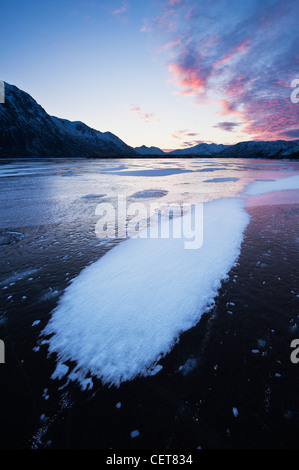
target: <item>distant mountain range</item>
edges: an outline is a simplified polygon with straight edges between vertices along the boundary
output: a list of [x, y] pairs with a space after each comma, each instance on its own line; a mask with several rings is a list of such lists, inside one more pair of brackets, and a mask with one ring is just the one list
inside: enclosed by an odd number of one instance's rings
[[195, 155], [207, 155], [213, 156], [218, 155], [224, 150], [230, 147], [231, 146], [219, 144], [212, 144], [202, 143], [193, 147], [184, 149], [176, 150], [173, 151], [168, 154], [171, 155], [179, 155], [183, 156], [188, 155], [191, 153]]
[[156, 147], [147, 147], [144, 145], [140, 147], [135, 147], [135, 152], [136, 150], [139, 154], [144, 156], [144, 155], [148, 156], [152, 155], [157, 156], [165, 155], [166, 153], [161, 150], [160, 148]]
[[156, 147], [140, 147], [132, 148], [111, 132], [101, 132], [91, 128], [79, 121], [73, 122], [48, 115], [44, 109], [27, 93], [10, 84], [5, 83], [5, 103], [0, 105], [0, 158], [33, 157], [138, 157], [142, 156], [173, 157], [177, 156], [186, 157], [198, 156], [223, 157], [274, 158], [299, 158], [299, 140], [291, 141], [272, 141], [268, 142], [256, 141], [242, 142], [232, 146], [202, 143], [190, 148], [175, 150], [167, 153]]
[[279, 141], [251, 141], [243, 142], [233, 145], [227, 145], [207, 144], [203, 143], [187, 149], [179, 150], [174, 150], [167, 155], [188, 156], [205, 156], [224, 157], [267, 158], [295, 158], [293, 159], [299, 158], [299, 140], [287, 141], [277, 140]]
[[256, 141], [242, 142], [235, 145], [229, 147], [222, 151], [220, 155], [222, 157], [245, 157], [266, 158], [295, 158], [299, 159], [299, 140], [287, 141], [280, 140], [276, 141]]

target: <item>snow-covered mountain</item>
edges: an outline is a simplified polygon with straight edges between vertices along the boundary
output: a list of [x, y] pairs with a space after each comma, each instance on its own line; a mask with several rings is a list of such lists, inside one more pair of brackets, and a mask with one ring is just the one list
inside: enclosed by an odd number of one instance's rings
[[142, 146], [135, 149], [127, 145], [120, 139], [110, 132], [101, 132], [91, 128], [79, 121], [73, 122], [48, 115], [44, 109], [28, 94], [14, 86], [5, 83], [5, 103], [0, 105], [0, 158], [11, 157], [114, 157], [163, 156], [167, 157], [178, 156], [186, 157], [191, 156], [231, 157], [266, 158], [299, 158], [299, 140], [289, 141], [271, 141], [267, 142], [259, 141], [242, 142], [232, 146], [202, 143], [189, 148], [175, 150], [169, 153], [163, 152], [160, 148]]
[[289, 141], [285, 141], [280, 140], [276, 141], [254, 141], [242, 142], [232, 146], [228, 148], [221, 152], [219, 156], [224, 157], [237, 157], [260, 158], [299, 158], [299, 140]]
[[122, 156], [138, 156], [137, 152], [116, 136], [109, 132], [102, 133], [89, 127], [81, 122], [71, 122], [67, 120], [49, 116], [43, 108], [27, 93], [10, 84], [5, 83], [5, 103], [0, 105], [0, 157], [99, 157]]
[[136, 151], [141, 155], [165, 155], [165, 154], [160, 148], [156, 147], [148, 147], [144, 145], [140, 147], [136, 147], [135, 150]]
[[185, 149], [171, 151], [168, 155], [189, 156], [209, 156], [213, 157], [260, 158], [299, 158], [299, 140], [291, 141], [285, 141], [279, 140], [277, 141], [254, 141], [242, 142], [234, 145], [208, 144], [203, 143], [196, 146]]
[[230, 146], [228, 146], [220, 144], [212, 144], [202, 143], [190, 148], [175, 150], [169, 153], [168, 155], [198, 156], [203, 156], [205, 155], [210, 156], [214, 156], [219, 154]]

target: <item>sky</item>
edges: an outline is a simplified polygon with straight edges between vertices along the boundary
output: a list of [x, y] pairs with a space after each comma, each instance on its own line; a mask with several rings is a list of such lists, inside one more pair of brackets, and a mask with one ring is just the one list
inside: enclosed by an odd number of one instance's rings
[[299, 103], [291, 102], [292, 82], [299, 78], [299, 0], [89, 0], [0, 0], [1, 79], [26, 91], [51, 115], [75, 121], [81, 121], [98, 130], [112, 132], [133, 147], [144, 145], [165, 149], [186, 148], [202, 142], [230, 144], [250, 140], [299, 139]]

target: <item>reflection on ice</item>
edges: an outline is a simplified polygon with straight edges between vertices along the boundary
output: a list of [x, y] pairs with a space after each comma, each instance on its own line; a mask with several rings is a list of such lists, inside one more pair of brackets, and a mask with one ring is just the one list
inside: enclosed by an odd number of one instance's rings
[[231, 182], [235, 182], [239, 180], [239, 178], [213, 178], [215, 179], [205, 180], [204, 183], [220, 183]]

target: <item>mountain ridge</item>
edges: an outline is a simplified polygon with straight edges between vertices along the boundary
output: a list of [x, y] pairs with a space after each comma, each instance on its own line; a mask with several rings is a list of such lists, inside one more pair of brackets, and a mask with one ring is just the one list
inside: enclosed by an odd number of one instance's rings
[[166, 153], [161, 149], [157, 147], [151, 146], [150, 148], [144, 145], [140, 147], [135, 147], [135, 150], [141, 155], [165, 155]]
[[144, 146], [132, 148], [111, 132], [101, 132], [90, 127], [80, 121], [71, 121], [50, 115], [27, 93], [14, 86], [5, 82], [5, 103], [0, 105], [0, 158], [45, 157], [71, 157], [94, 158], [117, 157], [215, 157], [258, 158], [278, 158], [299, 159], [299, 140], [286, 141], [282, 140], [272, 141], [253, 141], [241, 142], [231, 145], [200, 143], [193, 147], [182, 149], [177, 149], [167, 153], [157, 147], [148, 147]]
[[12, 85], [5, 83], [5, 103], [0, 105], [0, 157], [83, 157], [138, 156], [137, 152], [112, 133], [108, 132], [104, 133], [91, 128], [79, 121], [72, 122], [67, 120], [51, 116], [27, 93]]

